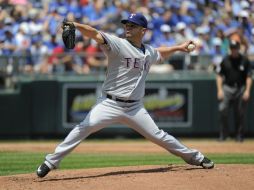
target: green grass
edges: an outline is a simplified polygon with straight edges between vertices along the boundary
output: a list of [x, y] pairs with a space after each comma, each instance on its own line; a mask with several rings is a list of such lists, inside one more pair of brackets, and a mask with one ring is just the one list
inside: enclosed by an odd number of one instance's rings
[[[112, 153], [108, 154], [101, 154], [97, 153], [91, 154], [82, 154], [72, 153], [66, 157], [63, 161], [61, 165], [61, 169], [70, 169], [93, 168], [123, 166], [148, 165], [178, 164], [183, 164], [184, 162], [179, 158], [170, 154], [163, 153], [157, 154], [137, 154], [137, 153], [116, 154]], [[0, 174], [1, 176], [17, 174], [26, 173], [30, 173], [34, 172], [39, 164], [44, 160], [45, 154], [41, 153], [14, 152], [0, 152]], [[216, 164], [254, 164], [254, 153], [249, 154], [209, 154], [208, 157], [212, 159]]]

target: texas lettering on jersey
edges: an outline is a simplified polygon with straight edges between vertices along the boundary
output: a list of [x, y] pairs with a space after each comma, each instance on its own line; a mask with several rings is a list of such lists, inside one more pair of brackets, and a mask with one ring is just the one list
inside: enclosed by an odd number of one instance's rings
[[149, 69], [149, 62], [145, 60], [138, 58], [124, 58], [124, 62], [127, 68], [134, 68], [143, 70], [148, 71]]

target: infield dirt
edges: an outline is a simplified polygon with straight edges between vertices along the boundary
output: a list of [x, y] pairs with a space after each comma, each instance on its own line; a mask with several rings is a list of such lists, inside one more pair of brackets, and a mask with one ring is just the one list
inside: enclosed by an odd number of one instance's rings
[[[68, 170], [55, 170], [49, 173], [49, 175], [41, 179], [34, 174], [26, 174], [0, 177], [0, 190], [51, 190], [68, 190], [72, 189], [79, 190], [164, 190], [170, 189], [177, 190], [218, 190], [222, 189], [239, 190], [254, 190], [254, 165], [238, 165], [234, 164], [220, 165], [217, 164], [215, 168], [210, 170], [205, 170], [198, 167], [183, 164], [185, 165], [165, 165], [143, 166], [117, 167], [90, 169]], [[74, 151], [77, 152], [137, 152], [164, 152], [165, 150], [147, 141], [123, 143], [119, 142], [91, 142], [83, 143]], [[253, 141], [241, 143], [229, 142], [223, 143], [219, 143], [215, 141], [183, 141], [187, 146], [195, 148], [205, 153], [254, 153]], [[1, 143], [1, 150], [6, 151], [33, 151], [52, 152], [57, 143], [44, 143], [46, 142], [36, 143]]]

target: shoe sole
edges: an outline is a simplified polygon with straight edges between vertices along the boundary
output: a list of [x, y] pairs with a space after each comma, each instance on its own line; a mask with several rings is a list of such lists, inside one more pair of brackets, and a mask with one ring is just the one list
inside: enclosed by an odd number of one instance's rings
[[214, 168], [214, 163], [213, 162], [211, 163], [203, 163], [202, 166], [204, 169], [210, 169]]

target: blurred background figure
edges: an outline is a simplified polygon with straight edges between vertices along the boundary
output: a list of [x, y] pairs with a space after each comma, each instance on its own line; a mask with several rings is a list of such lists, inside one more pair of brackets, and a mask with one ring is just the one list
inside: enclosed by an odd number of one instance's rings
[[183, 42], [184, 41], [191, 39], [191, 38], [187, 36], [186, 29], [186, 24], [184, 22], [181, 22], [177, 23], [177, 24], [175, 28], [175, 33], [176, 31], [175, 35], [175, 39], [177, 44], [179, 44]]
[[93, 41], [92, 40], [85, 37], [81, 37], [83, 38], [79, 40], [76, 47], [75, 46], [75, 51], [77, 55], [75, 58], [77, 62], [77, 63], [81, 68], [80, 74], [83, 73], [83, 74], [94, 73], [102, 71], [105, 71], [106, 67], [106, 60], [104, 55], [98, 44]]
[[[149, 43], [156, 47], [162, 45], [170, 46], [186, 40], [195, 40], [199, 45], [195, 52], [191, 52], [191, 64], [187, 62], [177, 70], [190, 69], [198, 71], [210, 71], [210, 63], [214, 62], [213, 58], [215, 51], [218, 53], [218, 48], [221, 49], [219, 54], [224, 55], [228, 53], [228, 41], [231, 39], [240, 42], [240, 52], [250, 57], [250, 61], [254, 63], [254, 47], [253, 33], [254, 19], [254, 2], [249, 0], [214, 0], [210, 1], [204, 0], [186, 0], [182, 1], [152, 0], [145, 1], [123, 0], [97, 0], [93, 1], [85, 0], [80, 1], [76, 0], [53, 0], [41, 1], [30, 0], [16, 1], [0, 1], [0, 56], [22, 56], [23, 58], [11, 64], [19, 64], [14, 68], [21, 68], [20, 72], [36, 72], [30, 67], [33, 65], [31, 55], [31, 46], [35, 44], [31, 42], [34, 37], [40, 36], [42, 46], [47, 46], [48, 56], [61, 49], [63, 49], [62, 54], [71, 53], [63, 48], [63, 44], [61, 37], [60, 26], [63, 19], [66, 18], [71, 21], [77, 21], [82, 23], [86, 23], [98, 29], [123, 37], [123, 29], [120, 20], [124, 18], [131, 12], [140, 12], [145, 15], [150, 24], [144, 38], [144, 43]], [[94, 56], [83, 59], [90, 63], [80, 65], [79, 60], [76, 55], [74, 59], [74, 65], [78, 65], [82, 67], [86, 65], [84, 71], [79, 73], [88, 74], [95, 71], [103, 71], [104, 64], [97, 63], [99, 56]], [[100, 54], [100, 48], [93, 46], [92, 41], [84, 42], [89, 48], [79, 52], [83, 57], [89, 55], [85, 52], [91, 50], [93, 54]], [[221, 45], [215, 48], [214, 42], [218, 41], [217, 37], [221, 39]], [[80, 34], [77, 30], [77, 39], [80, 46]], [[51, 64], [45, 59], [44, 65]], [[49, 69], [45, 74], [49, 74], [53, 71]], [[98, 65], [102, 65], [102, 69], [98, 69]], [[168, 64], [167, 60], [164, 64]], [[13, 60], [13, 57], [8, 60]]]
[[212, 47], [211, 51], [212, 55], [212, 64], [210, 65], [211, 67], [211, 71], [214, 71], [214, 69], [219, 68], [220, 63], [221, 63], [223, 58], [225, 55], [222, 48], [222, 40], [219, 38], [214, 38], [212, 42]]
[[156, 47], [165, 46], [171, 46], [175, 44], [176, 44], [176, 42], [170, 26], [166, 24], [163, 24], [160, 28], [160, 33], [158, 34], [159, 36], [156, 40], [154, 44]]
[[244, 138], [244, 122], [246, 113], [246, 109], [247, 103], [250, 97], [250, 92], [252, 84], [252, 72], [250, 63], [247, 57], [240, 53], [240, 43], [236, 41], [231, 40], [229, 45], [230, 51], [229, 55], [225, 56], [223, 60], [217, 69], [217, 96], [219, 101], [220, 125], [220, 132], [219, 141], [225, 141], [229, 135], [229, 110], [232, 106], [234, 115], [233, 119], [233, 123], [235, 126], [235, 138], [237, 142], [243, 142]]
[[47, 58], [48, 52], [48, 47], [44, 44], [43, 43], [39, 37], [35, 38], [37, 39], [33, 39], [31, 48], [30, 49], [31, 56], [32, 62], [32, 64], [28, 66], [32, 67], [25, 70], [28, 72], [36, 72], [36, 73], [40, 72], [41, 64], [42, 66], [45, 62]]

